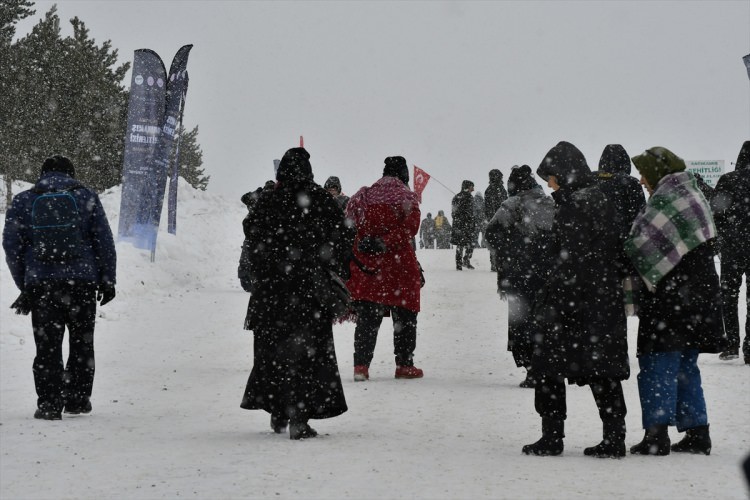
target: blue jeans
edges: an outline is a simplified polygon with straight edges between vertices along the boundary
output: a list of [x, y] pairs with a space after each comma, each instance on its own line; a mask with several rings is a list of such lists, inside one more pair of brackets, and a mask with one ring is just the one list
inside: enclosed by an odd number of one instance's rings
[[679, 432], [699, 426], [707, 425], [707, 412], [701, 382], [700, 370], [697, 365], [698, 350], [686, 350], [682, 351], [660, 352], [639, 356], [640, 371], [637, 377], [642, 411], [642, 419], [644, 430], [657, 425], [676, 425]]

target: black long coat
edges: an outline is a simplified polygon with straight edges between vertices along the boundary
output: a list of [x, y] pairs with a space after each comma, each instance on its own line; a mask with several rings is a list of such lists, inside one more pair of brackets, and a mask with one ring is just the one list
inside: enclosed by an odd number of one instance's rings
[[561, 188], [553, 194], [557, 208], [553, 230], [557, 259], [537, 301], [535, 313], [538, 328], [532, 366], [541, 373], [566, 377], [570, 383], [587, 384], [593, 379], [610, 378], [623, 380], [629, 378], [629, 364], [627, 346], [627, 330], [622, 283], [613, 262], [619, 255], [619, 239], [618, 228], [610, 222], [615, 218], [614, 207], [604, 196], [596, 185], [592, 174], [581, 153], [571, 144], [562, 142], [550, 151], [537, 172], [543, 177], [555, 175]]
[[470, 192], [464, 190], [453, 197], [452, 204], [452, 213], [453, 223], [450, 242], [455, 245], [460, 246], [466, 246], [473, 245], [475, 239], [474, 235], [476, 226], [474, 199]]
[[750, 141], [746, 141], [743, 145], [737, 160], [734, 172], [723, 174], [717, 183], [711, 205], [715, 221], [721, 240], [722, 258], [726, 252], [734, 256], [744, 255], [747, 251], [747, 244], [750, 239]]
[[722, 304], [718, 277], [713, 260], [714, 250], [710, 241], [699, 246], [684, 256], [677, 266], [658, 283], [655, 291], [642, 290], [639, 299], [639, 323], [637, 347], [638, 356], [658, 352], [678, 351], [686, 349], [695, 349], [704, 353], [717, 353], [726, 348], [722, 316]]
[[336, 201], [322, 188], [310, 180], [278, 186], [275, 190], [263, 193], [249, 217], [247, 240], [251, 251], [249, 262], [252, 287], [244, 328], [255, 331], [254, 362], [241, 405], [244, 409], [263, 409], [273, 414], [301, 419], [334, 417], [347, 410], [334, 348], [331, 317], [314, 298], [314, 291], [329, 269], [340, 271], [344, 268], [343, 262], [352, 245], [351, 232], [346, 229], [343, 212]]
[[509, 307], [508, 350], [512, 352], [517, 366], [528, 366], [531, 362], [532, 348], [531, 329], [532, 312], [536, 295], [546, 281], [554, 260], [551, 250], [552, 228], [555, 210], [553, 201], [538, 185], [508, 198], [500, 207], [491, 219], [485, 232], [485, 236], [490, 245], [497, 252], [498, 272], [498, 290], [507, 294]]

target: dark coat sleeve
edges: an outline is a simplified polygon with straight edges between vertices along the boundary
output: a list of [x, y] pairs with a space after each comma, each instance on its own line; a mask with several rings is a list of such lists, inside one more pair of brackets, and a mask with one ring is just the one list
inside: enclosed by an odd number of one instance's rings
[[28, 225], [26, 221], [30, 220], [30, 215], [23, 194], [17, 196], [13, 199], [11, 207], [6, 212], [5, 224], [3, 232], [3, 246], [6, 256], [6, 261], [16, 286], [23, 291], [25, 288], [26, 256], [27, 250], [30, 243], [28, 232]]

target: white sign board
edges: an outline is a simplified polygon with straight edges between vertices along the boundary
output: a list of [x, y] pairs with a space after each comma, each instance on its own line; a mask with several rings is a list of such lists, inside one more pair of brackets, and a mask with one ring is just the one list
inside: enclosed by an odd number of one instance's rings
[[708, 185], [714, 188], [719, 179], [724, 172], [724, 160], [696, 160], [690, 161], [686, 160], [687, 170], [695, 174], [699, 174]]

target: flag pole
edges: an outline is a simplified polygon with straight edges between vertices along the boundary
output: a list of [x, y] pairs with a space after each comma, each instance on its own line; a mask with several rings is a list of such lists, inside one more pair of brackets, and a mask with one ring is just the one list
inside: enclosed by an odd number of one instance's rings
[[454, 192], [444, 184], [432, 175], [430, 175], [430, 179], [434, 180], [440, 184], [442, 186], [451, 193], [455, 195], [456, 193]]

